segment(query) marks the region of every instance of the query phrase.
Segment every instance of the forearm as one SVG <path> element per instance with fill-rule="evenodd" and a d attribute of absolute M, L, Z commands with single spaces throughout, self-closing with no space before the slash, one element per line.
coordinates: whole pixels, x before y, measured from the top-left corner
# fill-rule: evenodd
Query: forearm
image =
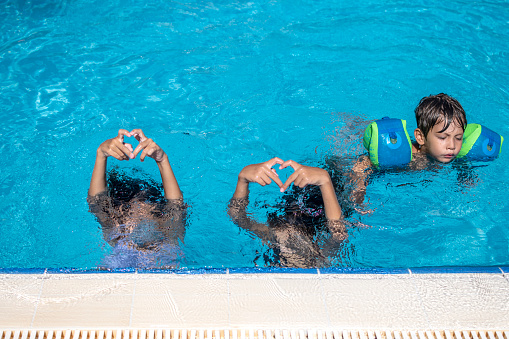
<path fill-rule="evenodd" d="M 177 181 L 170 164 L 167 156 L 165 154 L 162 161 L 158 162 L 157 163 L 160 171 L 161 177 L 163 184 L 164 194 L 165 198 L 169 200 L 182 199 L 183 197 L 182 193 L 180 189 Z"/>
<path fill-rule="evenodd" d="M 95 196 L 102 192 L 106 191 L 106 174 L 107 158 L 99 149 L 97 152 L 96 159 L 93 171 L 90 185 L 88 194 L 91 196 Z"/>
<path fill-rule="evenodd" d="M 249 183 L 244 179 L 240 177 L 238 179 L 236 188 L 234 193 L 233 198 L 237 199 L 242 198 L 247 198 L 249 195 Z"/>
<path fill-rule="evenodd" d="M 242 178 L 239 175 L 236 188 L 232 198 L 228 206 L 228 213 L 229 215 L 235 223 L 238 223 L 240 219 L 246 218 L 246 209 L 248 204 L 249 188 L 249 183 Z"/>
<path fill-rule="evenodd" d="M 239 175 L 236 189 L 233 196 L 228 205 L 228 213 L 234 223 L 245 230 L 251 232 L 264 241 L 268 241 L 272 239 L 267 225 L 257 222 L 250 217 L 247 212 L 247 208 L 249 201 L 249 183 L 243 177 Z"/>
<path fill-rule="evenodd" d="M 348 174 L 353 184 L 353 189 L 350 195 L 350 199 L 354 202 L 358 204 L 363 203 L 366 192 L 366 181 L 369 169 L 373 166 L 368 156 L 361 156 L 358 160 L 354 165 L 351 172 Z"/>
<path fill-rule="evenodd" d="M 254 220 L 248 215 L 247 210 L 247 206 L 249 202 L 247 196 L 243 197 L 238 197 L 240 198 L 233 197 L 230 201 L 228 205 L 228 214 L 234 223 L 241 228 L 257 236 L 263 241 L 269 241 L 274 240 L 266 224 L 260 223 Z"/>
<path fill-rule="evenodd" d="M 327 182 L 321 185 L 320 188 L 324 205 L 325 212 L 327 219 L 332 220 L 337 220 L 342 219 L 343 215 L 336 196 L 334 188 L 330 179 Z"/>

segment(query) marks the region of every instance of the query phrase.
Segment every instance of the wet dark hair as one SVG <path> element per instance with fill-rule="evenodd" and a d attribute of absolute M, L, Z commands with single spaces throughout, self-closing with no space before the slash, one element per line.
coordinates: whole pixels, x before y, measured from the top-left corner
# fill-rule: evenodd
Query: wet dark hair
<path fill-rule="evenodd" d="M 303 230 L 312 238 L 317 232 L 323 228 L 324 221 L 326 220 L 324 211 L 323 200 L 319 188 L 315 186 L 311 186 L 303 188 L 292 186 L 283 196 L 276 206 L 276 210 L 272 212 L 268 213 L 268 224 L 272 227 L 285 227 L 285 225 L 290 225 L 303 226 Z"/>
<path fill-rule="evenodd" d="M 303 226 L 308 234 L 313 237 L 319 232 L 326 230 L 326 219 L 322 194 L 319 187 L 315 186 L 309 186 L 302 188 L 292 185 L 290 189 L 284 194 L 280 201 L 276 206 L 276 211 L 268 213 L 268 222 L 271 227 L 278 227 L 285 224 L 298 225 Z M 352 215 L 354 209 L 348 196 L 349 189 L 347 188 L 349 180 L 345 174 L 348 171 L 342 166 L 351 163 L 344 160 L 345 164 L 336 157 L 326 158 L 320 167 L 324 168 L 329 174 L 339 202 L 344 219 Z"/>
<path fill-rule="evenodd" d="M 452 97 L 443 93 L 435 95 L 432 95 L 422 98 L 415 110 L 417 126 L 426 138 L 432 127 L 443 121 L 444 123 L 444 127 L 440 132 L 446 131 L 450 124 L 454 122 L 464 130 L 467 124 L 466 113 L 458 101 Z"/>
<path fill-rule="evenodd" d="M 120 204 L 129 205 L 134 199 L 141 200 L 154 204 L 164 203 L 167 200 L 164 198 L 162 185 L 149 178 L 144 176 L 139 170 L 133 169 L 133 173 L 127 173 L 117 168 L 113 168 L 108 174 L 107 179 L 108 193 L 112 200 L 115 206 L 122 205 Z"/>

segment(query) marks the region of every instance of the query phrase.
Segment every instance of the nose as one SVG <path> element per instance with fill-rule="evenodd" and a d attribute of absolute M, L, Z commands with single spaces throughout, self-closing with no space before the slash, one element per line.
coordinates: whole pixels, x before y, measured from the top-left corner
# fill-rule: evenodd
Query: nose
<path fill-rule="evenodd" d="M 447 149 L 454 150 L 455 150 L 456 146 L 456 144 L 454 140 L 454 138 L 448 138 L 447 145 Z"/>

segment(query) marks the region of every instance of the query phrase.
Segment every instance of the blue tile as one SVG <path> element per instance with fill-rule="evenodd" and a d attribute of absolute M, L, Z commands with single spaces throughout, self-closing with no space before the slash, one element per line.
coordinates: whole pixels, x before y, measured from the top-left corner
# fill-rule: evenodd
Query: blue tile
<path fill-rule="evenodd" d="M 46 269 L 42 268 L 0 268 L 0 274 L 43 274 L 45 273 Z"/>
<path fill-rule="evenodd" d="M 508 274 L 509 274 L 509 267 L 507 266 L 503 266 L 505 267 L 499 267 L 499 268 L 503 273 Z"/>
<path fill-rule="evenodd" d="M 52 274 L 96 274 L 119 273 L 160 274 L 189 274 L 193 275 L 206 274 L 258 274 L 262 273 L 295 274 L 393 274 L 409 274 L 410 272 L 414 274 L 435 274 L 468 273 L 485 273 L 500 274 L 504 273 L 509 274 L 509 265 L 502 267 L 420 267 L 407 269 L 405 268 L 351 268 L 345 267 L 319 268 L 321 269 L 313 268 L 304 269 L 298 268 L 276 268 L 272 267 L 266 268 L 203 268 L 153 269 L 147 269 L 125 268 L 117 269 L 95 268 L 51 268 L 47 269 L 41 268 L 0 268 L 0 274 L 43 274 L 46 272 Z"/>
<path fill-rule="evenodd" d="M 318 274 L 318 269 L 314 268 L 305 269 L 297 268 L 232 268 L 228 270 L 230 274 L 250 274 L 254 273 L 258 274 L 263 273 L 274 273 L 295 274 Z"/>
<path fill-rule="evenodd" d="M 47 270 L 47 273 L 54 274 L 96 274 L 119 273 L 135 273 L 137 269 L 133 268 L 112 269 L 100 268 L 94 268 L 90 269 L 86 268 L 51 268 Z"/>
<path fill-rule="evenodd" d="M 441 274 L 462 273 L 495 273 L 502 274 L 500 268 L 496 267 L 423 267 L 419 268 L 409 268 L 413 274 Z"/>
<path fill-rule="evenodd" d="M 203 275 L 210 274 L 227 274 L 229 269 L 223 268 L 209 268 L 189 269 L 185 269 L 181 268 L 179 269 L 139 269 L 136 271 L 140 274 L 187 274 L 192 275 L 205 274 Z"/>
<path fill-rule="evenodd" d="M 409 270 L 404 268 L 325 268 L 319 270 L 321 274 L 410 274 Z"/>

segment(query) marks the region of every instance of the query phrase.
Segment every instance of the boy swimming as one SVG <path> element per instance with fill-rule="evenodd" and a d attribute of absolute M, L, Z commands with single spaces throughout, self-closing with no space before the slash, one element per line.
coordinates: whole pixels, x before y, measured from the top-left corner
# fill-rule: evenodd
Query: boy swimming
<path fill-rule="evenodd" d="M 414 131 L 415 141 L 411 144 L 412 160 L 408 165 L 409 169 L 423 169 L 435 162 L 447 164 L 452 162 L 457 156 L 461 149 L 463 141 L 463 136 L 467 123 L 466 114 L 460 103 L 452 97 L 441 92 L 440 94 L 427 96 L 421 99 L 415 110 L 415 114 L 417 127 Z M 351 200 L 357 203 L 363 203 L 366 187 L 366 178 L 374 166 L 371 161 L 369 156 L 363 154 L 354 165 L 352 171 L 351 178 L 354 183 L 354 188 L 350 196 Z"/>

